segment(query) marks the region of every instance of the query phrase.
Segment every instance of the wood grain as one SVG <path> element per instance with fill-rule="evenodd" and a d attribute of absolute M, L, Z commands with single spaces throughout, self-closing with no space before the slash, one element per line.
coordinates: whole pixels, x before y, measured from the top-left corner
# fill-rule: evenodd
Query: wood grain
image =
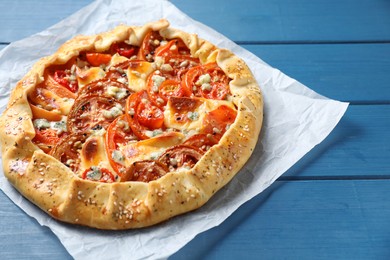
<path fill-rule="evenodd" d="M 389 88 L 390 76 L 390 44 L 319 44 L 275 45 L 260 45 L 244 45 L 242 46 L 252 52 L 269 64 L 301 82 L 320 94 L 324 95 L 330 98 L 350 102 L 357 104 L 367 104 L 390 103 L 390 92 Z"/>
<path fill-rule="evenodd" d="M 283 1 L 284 0 L 262 1 L 245 0 L 233 1 L 216 0 L 211 4 L 208 0 L 189 1 L 171 0 L 177 7 L 193 18 L 215 29 L 235 41 L 246 42 L 280 43 L 303 42 L 375 42 L 390 41 L 390 17 L 388 11 L 390 7 L 390 2 L 381 0 L 349 0 L 335 1 L 319 0 L 314 2 L 309 0 Z M 92 0 L 69 1 L 55 0 L 45 0 L 37 1 L 21 0 L 17 1 L 3 0 L 0 4 L 0 42 L 11 42 L 25 37 L 42 30 L 58 22 L 69 15 L 92 2 Z"/>
<path fill-rule="evenodd" d="M 335 178 L 339 179 L 362 178 L 373 179 L 390 177 L 390 146 L 390 135 L 387 133 L 390 128 L 390 105 L 353 105 L 348 108 L 346 113 L 334 130 L 323 142 L 316 147 L 283 176 L 289 179 L 311 178 L 318 179 Z"/>
<path fill-rule="evenodd" d="M 390 202 L 390 181 L 344 180 L 346 181 L 316 181 L 276 182 L 268 189 L 244 205 L 220 226 L 199 235 L 181 250 L 169 259 L 176 259 L 388 259 L 390 255 L 389 240 L 390 226 L 388 222 L 390 215 L 390 210 L 388 206 Z"/>

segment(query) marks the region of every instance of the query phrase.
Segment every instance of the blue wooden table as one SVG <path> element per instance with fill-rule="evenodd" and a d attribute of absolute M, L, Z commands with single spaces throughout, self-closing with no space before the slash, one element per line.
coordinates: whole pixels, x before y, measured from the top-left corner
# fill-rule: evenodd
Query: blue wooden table
<path fill-rule="evenodd" d="M 390 0 L 341 0 L 337 1 L 321 0 L 299 0 L 293 1 L 271 0 L 211 1 L 201 0 L 173 1 L 176 6 L 193 18 L 215 29 L 277 68 L 321 94 L 334 99 L 350 102 L 350 107 L 339 124 L 326 140 L 316 147 L 265 191 L 241 207 L 221 225 L 198 236 L 174 255 L 170 259 L 305 259 L 390 259 Z M 47 228 L 41 226 L 11 202 L 4 194 L 0 191 L 0 259 L 67 259 L 71 258 L 54 234 Z M 93 0 L 34 0 L 1 0 L 0 5 L 0 48 L 4 48 L 7 44 L 45 29 L 90 3 Z"/>

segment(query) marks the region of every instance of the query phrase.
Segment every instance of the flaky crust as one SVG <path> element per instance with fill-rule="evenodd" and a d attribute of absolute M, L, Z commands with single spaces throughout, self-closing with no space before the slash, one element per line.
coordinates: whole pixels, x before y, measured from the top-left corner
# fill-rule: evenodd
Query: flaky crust
<path fill-rule="evenodd" d="M 111 31 L 92 36 L 77 36 L 61 46 L 56 53 L 38 61 L 23 79 L 19 81 L 11 94 L 8 106 L 0 119 L 0 134 L 4 171 L 5 175 L 20 193 L 54 218 L 71 223 L 84 225 L 101 229 L 123 229 L 138 228 L 152 225 L 168 219 L 172 217 L 198 208 L 207 202 L 217 191 L 231 180 L 249 158 L 257 142 L 263 119 L 263 99 L 257 83 L 246 64 L 228 50 L 220 49 L 193 34 L 189 34 L 169 27 L 169 23 L 165 19 L 138 27 L 120 25 Z M 59 161 L 42 151 L 31 141 L 35 135 L 32 119 L 32 114 L 26 97 L 43 79 L 43 73 L 46 67 L 55 64 L 64 64 L 71 58 L 86 50 L 105 51 L 113 42 L 126 40 L 131 44 L 139 46 L 146 33 L 151 30 L 159 31 L 162 36 L 169 38 L 181 38 L 186 43 L 194 57 L 199 57 L 202 63 L 216 61 L 225 73 L 231 78 L 230 87 L 234 102 L 238 109 L 236 121 L 223 136 L 219 143 L 211 148 L 192 169 L 178 172 L 171 172 L 157 180 L 148 183 L 135 182 L 100 183 L 81 179 Z"/>

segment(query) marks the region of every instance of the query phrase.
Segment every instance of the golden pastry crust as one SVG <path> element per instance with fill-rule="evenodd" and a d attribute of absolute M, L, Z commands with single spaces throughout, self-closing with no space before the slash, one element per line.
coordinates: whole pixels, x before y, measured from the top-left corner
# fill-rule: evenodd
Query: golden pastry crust
<path fill-rule="evenodd" d="M 18 82 L 10 97 L 8 106 L 0 120 L 0 135 L 4 172 L 10 182 L 20 193 L 54 218 L 65 222 L 112 230 L 146 227 L 163 221 L 175 216 L 198 208 L 204 204 L 222 187 L 230 181 L 250 157 L 257 142 L 263 119 L 263 99 L 257 83 L 246 64 L 228 50 L 220 49 L 193 34 L 189 34 L 169 27 L 169 23 L 165 19 L 138 27 L 121 25 L 111 31 L 92 36 L 77 36 L 61 46 L 56 53 L 37 62 L 24 78 Z M 92 50 L 97 52 L 107 50 L 113 42 L 126 41 L 130 44 L 139 46 L 147 33 L 152 30 L 169 39 L 180 37 L 191 51 L 191 55 L 200 59 L 201 63 L 216 62 L 230 78 L 230 90 L 232 94 L 232 101 L 237 108 L 237 116 L 235 121 L 225 133 L 219 143 L 208 150 L 193 168 L 169 173 L 158 179 L 147 183 L 134 181 L 109 183 L 96 182 L 82 179 L 75 175 L 69 168 L 53 157 L 45 153 L 31 141 L 35 135 L 28 95 L 43 79 L 45 68 L 55 64 L 64 64 L 81 52 Z"/>

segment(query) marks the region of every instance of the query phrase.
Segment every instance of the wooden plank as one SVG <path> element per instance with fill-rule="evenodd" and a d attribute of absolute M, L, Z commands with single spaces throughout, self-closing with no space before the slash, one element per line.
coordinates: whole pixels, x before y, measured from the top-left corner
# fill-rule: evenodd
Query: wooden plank
<path fill-rule="evenodd" d="M 390 17 L 388 13 L 390 2 L 380 0 L 345 0 L 335 1 L 319 0 L 314 2 L 309 0 L 285 1 L 281 0 L 265 1 L 246 0 L 238 1 L 230 1 L 227 5 L 225 0 L 208 1 L 204 0 L 192 1 L 172 0 L 173 4 L 193 18 L 215 29 L 235 41 L 276 42 L 355 41 L 390 41 Z M 63 1 L 59 0 L 39 1 L 20 0 L 18 1 L 6 0 L 0 2 L 0 42 L 11 42 L 25 37 L 42 30 L 56 23 L 81 8 L 92 2 L 92 0 Z"/>
<path fill-rule="evenodd" d="M 283 176 L 282 179 L 286 177 L 291 178 L 349 178 L 353 177 L 366 178 L 390 177 L 390 135 L 387 133 L 390 128 L 390 105 L 353 105 L 348 108 L 346 113 L 334 130 L 325 140 L 311 151 Z"/>
<path fill-rule="evenodd" d="M 2 0 L 0 3 L 0 42 L 10 42 L 22 39 L 45 29 L 51 26 L 77 11 L 92 2 L 92 0 L 83 0 L 63 1 L 59 0 L 41 1 L 37 1 L 21 0 L 17 1 L 9 0 Z"/>
<path fill-rule="evenodd" d="M 354 181 L 318 181 L 296 182 L 278 182 L 274 184 L 267 190 L 244 205 L 221 225 L 209 231 L 199 235 L 181 250 L 170 258 L 171 260 L 180 259 L 388 259 L 390 255 L 390 249 L 388 245 L 390 237 L 390 226 L 388 222 L 390 215 L 390 180 L 370 181 Z"/>
<path fill-rule="evenodd" d="M 390 17 L 388 12 L 390 5 L 389 1 L 373 0 L 348 0 L 334 1 L 320 0 L 314 1 L 306 0 L 286 1 L 282 0 L 264 1 L 247 0 L 231 1 L 227 4 L 225 0 L 218 0 L 210 2 L 205 0 L 197 1 L 189 1 L 171 0 L 177 7 L 193 18 L 217 30 L 235 41 L 278 42 L 349 41 L 377 41 L 390 40 Z"/>
<path fill-rule="evenodd" d="M 297 45 L 243 45 L 243 47 L 249 50 L 269 64 L 301 82 L 317 92 L 331 98 L 350 102 L 363 103 L 390 103 L 390 92 L 389 88 L 390 76 L 390 44 L 313 44 L 303 45 L 299 44 Z"/>
<path fill-rule="evenodd" d="M 278 181 L 265 191 L 242 206 L 221 225 L 198 236 L 170 259 L 236 259 L 240 257 L 244 259 L 276 259 L 283 259 L 287 256 L 294 256 L 300 259 L 386 259 L 390 256 L 390 249 L 388 245 L 390 230 L 388 223 L 390 216 L 390 180 L 346 180 L 344 181 Z M 23 213 L 0 192 L 0 228 L 3 238 L 0 247 L 2 258 L 25 259 L 68 259 L 69 255 L 55 237 L 47 228 L 41 227 L 33 220 Z"/>
<path fill-rule="evenodd" d="M 66 250 L 55 235 L 51 232 L 49 228 L 40 226 L 34 219 L 30 217 L 14 204 L 12 202 L 3 192 L 0 192 L 0 253 L 1 259 L 72 259 Z"/>

